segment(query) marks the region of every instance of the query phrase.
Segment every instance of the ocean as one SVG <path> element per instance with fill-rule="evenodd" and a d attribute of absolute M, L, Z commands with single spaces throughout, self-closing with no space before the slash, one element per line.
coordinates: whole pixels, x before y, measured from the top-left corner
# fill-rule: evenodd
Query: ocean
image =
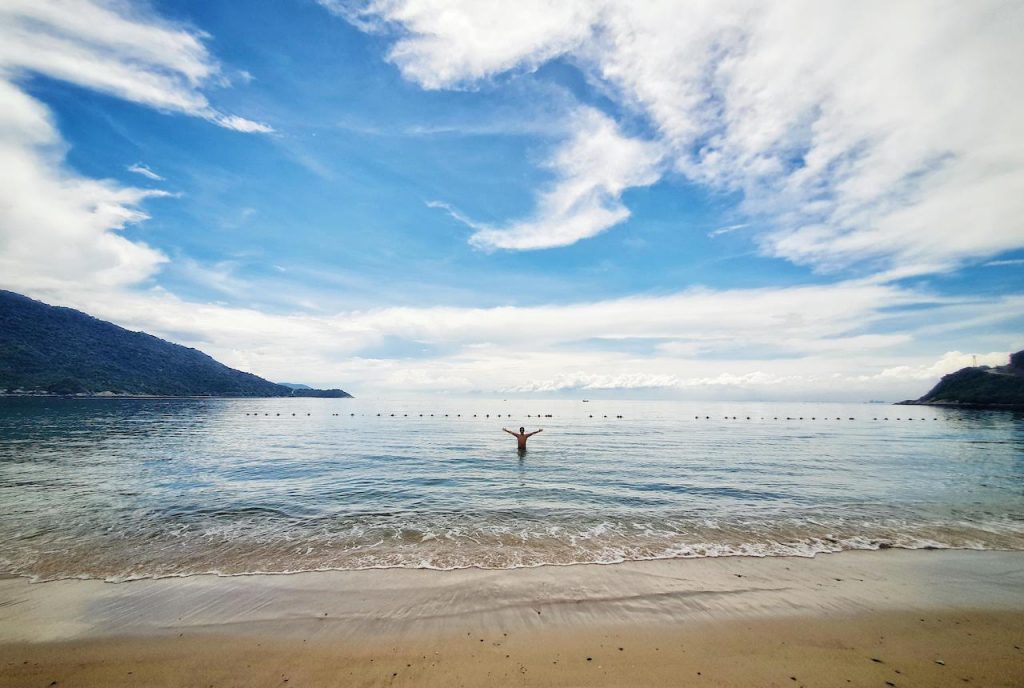
<path fill-rule="evenodd" d="M 224 575 L 371 568 L 506 568 L 688 557 L 747 556 L 806 556 L 849 549 L 912 548 L 1024 549 L 1024 414 L 868 404 L 439 399 L 72 399 L 0 398 L 0 573 L 37 579 L 94 578 L 112 581 L 212 573 Z M 504 428 L 544 429 L 521 456 Z"/>

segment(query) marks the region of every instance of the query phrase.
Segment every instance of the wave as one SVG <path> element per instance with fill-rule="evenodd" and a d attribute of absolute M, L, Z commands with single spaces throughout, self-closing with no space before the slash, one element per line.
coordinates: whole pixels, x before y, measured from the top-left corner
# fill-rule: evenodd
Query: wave
<path fill-rule="evenodd" d="M 138 580 L 198 576 L 287 575 L 308 572 L 395 569 L 421 569 L 443 571 L 467 569 L 504 570 L 545 566 L 608 565 L 640 561 L 729 557 L 787 557 L 806 558 L 843 551 L 899 549 L 1024 550 L 1024 526 L 1016 521 L 980 526 L 952 529 L 922 524 L 907 531 L 869 532 L 842 536 L 826 533 L 798 538 L 767 537 L 702 540 L 658 537 L 623 537 L 616 523 L 604 522 L 568 533 L 564 526 L 553 526 L 543 533 L 519 534 L 515 540 L 500 544 L 462 533 L 456 538 L 423 534 L 418 538 L 362 540 L 334 548 L 311 539 L 256 543 L 248 541 L 226 541 L 214 547 L 194 540 L 174 546 L 133 543 L 114 548 L 70 548 L 60 552 L 12 552 L 0 560 L 0 571 L 39 582 L 67 579 L 90 579 L 118 583 Z"/>

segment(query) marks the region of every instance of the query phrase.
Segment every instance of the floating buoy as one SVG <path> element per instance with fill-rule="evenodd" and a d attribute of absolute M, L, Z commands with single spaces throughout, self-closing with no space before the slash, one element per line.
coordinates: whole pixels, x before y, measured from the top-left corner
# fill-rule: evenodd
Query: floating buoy
<path fill-rule="evenodd" d="M 621 415 L 617 415 L 616 418 L 621 419 L 624 417 Z"/>

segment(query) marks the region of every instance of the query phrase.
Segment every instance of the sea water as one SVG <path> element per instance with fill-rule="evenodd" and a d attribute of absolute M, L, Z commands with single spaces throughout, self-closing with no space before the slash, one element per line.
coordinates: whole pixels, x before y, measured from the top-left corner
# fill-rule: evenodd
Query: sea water
<path fill-rule="evenodd" d="M 206 573 L 235 574 L 383 567 L 498 568 L 709 556 L 806 556 L 845 549 L 912 548 L 1024 549 L 1024 417 L 1019 414 L 870 404 L 714 403 L 555 400 L 211 399 L 28 399 L 0 398 L 0 572 L 46 580 L 78 576 L 113 580 Z M 531 439 L 524 455 L 501 427 L 545 430 Z"/>

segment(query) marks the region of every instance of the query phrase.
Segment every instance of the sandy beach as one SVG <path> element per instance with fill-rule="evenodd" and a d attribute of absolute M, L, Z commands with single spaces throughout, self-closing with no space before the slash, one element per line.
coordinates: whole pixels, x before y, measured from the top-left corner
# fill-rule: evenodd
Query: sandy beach
<path fill-rule="evenodd" d="M 452 685 L 935 686 L 1020 686 L 1024 680 L 1024 552 L 891 551 L 821 555 L 813 559 L 731 557 L 494 571 L 379 570 L 228 577 L 198 576 L 114 584 L 77 580 L 33 584 L 14 577 L 0 582 L 0 686 L 217 686 Z"/>

